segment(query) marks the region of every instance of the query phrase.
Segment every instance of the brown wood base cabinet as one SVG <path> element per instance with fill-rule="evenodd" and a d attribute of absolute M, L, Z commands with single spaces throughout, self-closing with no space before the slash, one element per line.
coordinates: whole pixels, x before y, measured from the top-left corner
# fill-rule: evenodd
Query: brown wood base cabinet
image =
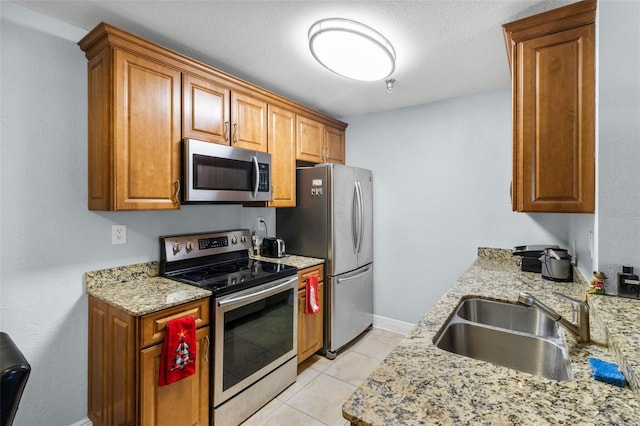
<path fill-rule="evenodd" d="M 107 425 L 146 425 L 188 426 L 209 424 L 209 401 L 210 353 L 209 300 L 205 299 L 185 304 L 140 317 L 133 316 L 97 298 L 89 296 L 89 364 L 88 415 L 94 426 Z M 196 336 L 196 374 L 162 387 L 157 386 L 165 329 L 168 321 L 187 316 L 195 316 L 197 329 Z"/>
<path fill-rule="evenodd" d="M 298 274 L 299 285 L 298 290 L 298 330 L 297 351 L 298 365 L 323 347 L 323 323 L 324 303 L 323 290 L 324 292 L 323 273 L 324 269 L 322 265 L 311 267 L 299 271 Z M 306 288 L 307 278 L 312 275 L 317 275 L 318 279 L 318 295 L 320 311 L 312 315 L 305 314 L 305 307 L 307 302 L 306 293 Z"/>

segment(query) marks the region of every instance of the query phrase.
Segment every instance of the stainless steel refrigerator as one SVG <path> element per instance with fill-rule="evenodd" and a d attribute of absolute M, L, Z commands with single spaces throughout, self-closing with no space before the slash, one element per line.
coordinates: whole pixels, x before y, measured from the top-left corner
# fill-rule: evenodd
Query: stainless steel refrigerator
<path fill-rule="evenodd" d="M 314 167 L 297 168 L 297 208 L 278 208 L 276 216 L 276 234 L 285 240 L 287 254 L 296 254 L 326 259 L 325 270 L 325 282 L 324 333 L 324 349 L 328 358 L 334 358 L 337 351 L 372 325 L 373 313 L 373 229 L 372 174 L 370 170 L 334 164 L 324 164 Z"/>

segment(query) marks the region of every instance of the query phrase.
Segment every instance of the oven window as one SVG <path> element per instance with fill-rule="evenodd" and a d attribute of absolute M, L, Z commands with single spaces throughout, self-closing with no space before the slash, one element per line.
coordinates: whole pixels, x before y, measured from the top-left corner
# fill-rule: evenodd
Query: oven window
<path fill-rule="evenodd" d="M 193 154 L 193 173 L 194 189 L 211 190 L 219 190 L 252 191 L 255 178 L 254 165 L 250 162 Z"/>
<path fill-rule="evenodd" d="M 223 391 L 228 389 L 293 349 L 294 337 L 294 291 L 291 289 L 224 313 Z"/>

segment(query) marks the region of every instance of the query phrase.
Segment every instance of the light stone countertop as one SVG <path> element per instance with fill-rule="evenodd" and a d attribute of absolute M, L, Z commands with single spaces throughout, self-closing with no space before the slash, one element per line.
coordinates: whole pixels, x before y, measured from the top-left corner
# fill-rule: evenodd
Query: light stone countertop
<path fill-rule="evenodd" d="M 572 381 L 555 381 L 458 355 L 436 348 L 432 339 L 462 297 L 468 295 L 477 295 L 493 299 L 515 301 L 520 291 L 527 291 L 561 314 L 570 314 L 571 308 L 568 302 L 552 294 L 554 290 L 580 299 L 588 285 L 580 276 L 577 283 L 559 283 L 543 280 L 539 274 L 519 271 L 509 250 L 479 248 L 477 259 L 427 313 L 419 323 L 343 405 L 343 416 L 356 425 L 447 425 L 451 424 L 524 425 L 559 424 L 578 425 L 640 425 L 640 389 L 637 378 L 640 373 L 640 301 L 607 296 L 590 296 L 592 344 L 577 344 L 570 333 L 565 332 L 573 376 Z M 587 360 L 591 356 L 618 363 L 630 384 L 622 388 L 594 380 Z"/>
<path fill-rule="evenodd" d="M 134 316 L 142 316 L 168 308 L 212 296 L 212 291 L 158 276 L 158 261 L 143 263 L 87 272 L 85 276 L 87 293 L 116 307 Z M 288 255 L 282 258 L 273 258 L 258 256 L 252 256 L 254 259 L 293 266 L 302 269 L 324 263 L 324 259 L 320 259 L 294 255 Z"/>
<path fill-rule="evenodd" d="M 326 261 L 323 259 L 296 255 L 290 254 L 292 255 L 286 255 L 281 258 L 275 258 L 257 255 L 251 255 L 251 258 L 263 261 L 268 262 L 283 264 L 296 267 L 301 270 L 310 267 L 322 264 Z"/>
<path fill-rule="evenodd" d="M 212 295 L 211 291 L 201 288 L 158 276 L 158 262 L 150 262 L 88 272 L 85 274 L 86 282 L 86 290 L 88 294 L 106 302 L 134 316 L 142 316 L 168 308 L 200 299 L 207 298 Z"/>

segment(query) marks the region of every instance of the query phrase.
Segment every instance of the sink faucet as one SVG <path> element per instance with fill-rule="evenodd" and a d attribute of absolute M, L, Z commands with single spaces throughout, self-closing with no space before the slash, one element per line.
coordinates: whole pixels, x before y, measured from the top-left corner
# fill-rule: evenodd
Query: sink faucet
<path fill-rule="evenodd" d="M 590 340 L 589 313 L 589 307 L 586 302 L 574 299 L 556 292 L 552 293 L 564 298 L 571 302 L 573 306 L 574 322 L 568 320 L 538 300 L 533 296 L 526 292 L 520 292 L 518 299 L 518 303 L 541 310 L 546 315 L 559 323 L 570 332 L 576 336 L 578 342 L 588 343 Z"/>

